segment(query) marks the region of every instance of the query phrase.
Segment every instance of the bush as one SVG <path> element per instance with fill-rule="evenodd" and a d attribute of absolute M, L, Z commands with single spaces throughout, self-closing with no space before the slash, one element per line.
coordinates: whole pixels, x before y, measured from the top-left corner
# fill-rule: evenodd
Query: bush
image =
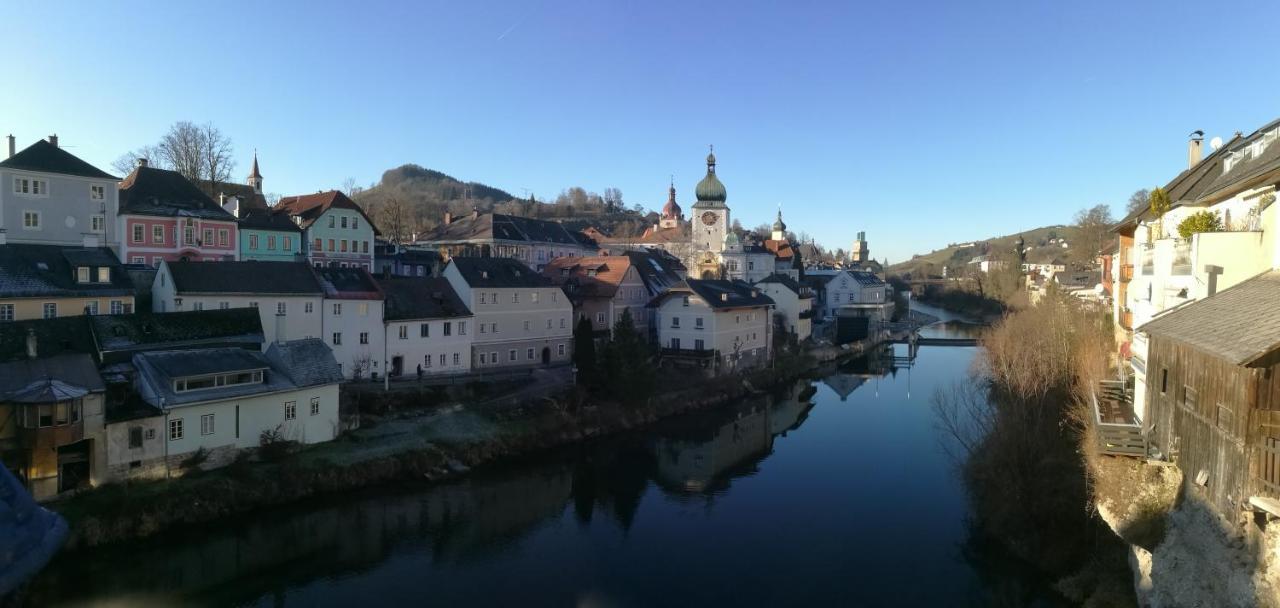
<path fill-rule="evenodd" d="M 187 470 L 196 469 L 208 459 L 208 452 L 203 446 L 198 449 L 180 463 L 180 468 Z"/>
<path fill-rule="evenodd" d="M 1188 239 L 1194 234 L 1204 232 L 1217 232 L 1223 230 L 1222 222 L 1218 215 L 1209 211 L 1203 211 L 1192 214 L 1184 219 L 1178 224 L 1177 229 L 1180 236 L 1184 239 Z"/>
<path fill-rule="evenodd" d="M 294 442 L 285 438 L 279 425 L 273 429 L 264 430 L 260 435 L 260 449 L 259 453 L 263 460 L 274 462 L 282 459 L 289 454 L 294 444 Z"/>

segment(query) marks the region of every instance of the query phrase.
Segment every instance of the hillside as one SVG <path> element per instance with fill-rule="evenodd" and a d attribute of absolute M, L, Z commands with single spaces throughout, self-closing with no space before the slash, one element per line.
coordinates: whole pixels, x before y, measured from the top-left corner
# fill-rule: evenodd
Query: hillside
<path fill-rule="evenodd" d="M 940 274 L 943 267 L 956 267 L 964 265 L 975 256 L 1014 252 L 1016 239 L 1021 235 L 1027 248 L 1027 262 L 1046 263 L 1055 260 L 1068 261 L 1069 249 L 1054 243 L 1048 243 L 1052 239 L 1066 239 L 1069 244 L 1073 239 L 1075 227 L 1061 225 L 1052 225 L 1003 236 L 956 243 L 925 254 L 917 254 L 910 259 L 890 266 L 887 271 L 894 274 L 909 272 L 916 274 L 922 271 L 931 275 Z"/>

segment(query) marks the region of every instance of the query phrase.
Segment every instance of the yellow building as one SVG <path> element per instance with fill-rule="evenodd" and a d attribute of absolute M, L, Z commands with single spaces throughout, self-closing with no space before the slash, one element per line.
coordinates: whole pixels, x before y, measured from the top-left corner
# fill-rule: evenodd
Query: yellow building
<path fill-rule="evenodd" d="M 133 312 L 135 291 L 132 282 L 111 250 L 104 247 L 86 248 L 25 244 L 0 245 L 0 322 L 94 314 L 120 314 Z"/>

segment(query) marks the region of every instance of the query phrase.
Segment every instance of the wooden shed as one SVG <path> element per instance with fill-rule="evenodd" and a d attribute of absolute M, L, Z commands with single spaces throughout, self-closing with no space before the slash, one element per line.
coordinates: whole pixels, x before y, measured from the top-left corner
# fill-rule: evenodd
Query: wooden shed
<path fill-rule="evenodd" d="M 1228 517 L 1247 505 L 1252 496 L 1280 498 L 1280 373 L 1280 271 L 1270 271 L 1202 300 L 1175 309 L 1138 328 L 1149 336 L 1147 410 L 1152 428 L 1151 443 L 1183 470 L 1187 481 L 1204 486 L 1213 505 Z"/>

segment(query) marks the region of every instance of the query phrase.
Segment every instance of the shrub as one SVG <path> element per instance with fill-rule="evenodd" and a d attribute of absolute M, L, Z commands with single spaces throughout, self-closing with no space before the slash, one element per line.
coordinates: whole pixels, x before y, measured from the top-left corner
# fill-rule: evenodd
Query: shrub
<path fill-rule="evenodd" d="M 263 460 L 275 462 L 288 455 L 291 450 L 294 443 L 284 437 L 280 425 L 272 429 L 267 429 L 262 431 L 260 435 L 260 448 L 259 453 Z"/>
<path fill-rule="evenodd" d="M 1223 230 L 1222 222 L 1218 215 L 1209 211 L 1203 211 L 1192 214 L 1184 219 L 1178 224 L 1177 229 L 1180 236 L 1184 239 L 1188 239 L 1194 234 L 1204 232 L 1215 232 Z"/>
<path fill-rule="evenodd" d="M 196 469 L 208 459 L 208 452 L 203 446 L 198 449 L 180 463 L 180 468 L 185 470 Z"/>

